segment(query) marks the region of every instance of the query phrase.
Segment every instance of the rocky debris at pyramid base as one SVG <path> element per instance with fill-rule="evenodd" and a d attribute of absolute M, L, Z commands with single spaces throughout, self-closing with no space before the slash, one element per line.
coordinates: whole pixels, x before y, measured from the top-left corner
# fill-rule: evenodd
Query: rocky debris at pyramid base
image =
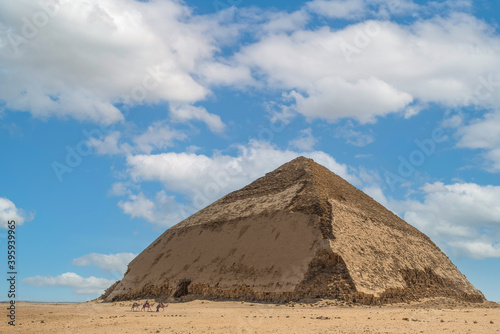
<path fill-rule="evenodd" d="M 283 302 L 322 298 L 371 305 L 414 301 L 424 298 L 445 297 L 468 302 L 482 302 L 486 299 L 464 276 L 429 238 L 340 177 L 312 160 L 301 157 L 290 162 L 239 190 L 229 194 L 169 229 L 133 260 L 122 280 L 110 287 L 102 297 L 106 301 L 128 300 L 141 298 L 178 299 L 196 298 L 274 302 Z"/>

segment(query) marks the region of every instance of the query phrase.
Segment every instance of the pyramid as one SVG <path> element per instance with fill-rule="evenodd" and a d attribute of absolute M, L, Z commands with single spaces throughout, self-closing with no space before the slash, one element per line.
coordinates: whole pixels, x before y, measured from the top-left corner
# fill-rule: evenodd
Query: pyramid
<path fill-rule="evenodd" d="M 315 298 L 331 298 L 351 303 L 376 304 L 411 301 L 429 297 L 447 297 L 470 302 L 483 302 L 485 298 L 452 263 L 448 258 L 429 238 L 340 177 L 310 159 L 299 157 L 285 164 L 243 188 L 227 195 L 167 230 L 131 262 L 122 280 L 108 288 L 102 298 L 106 301 L 128 300 L 139 298 L 201 298 L 282 302 Z"/>

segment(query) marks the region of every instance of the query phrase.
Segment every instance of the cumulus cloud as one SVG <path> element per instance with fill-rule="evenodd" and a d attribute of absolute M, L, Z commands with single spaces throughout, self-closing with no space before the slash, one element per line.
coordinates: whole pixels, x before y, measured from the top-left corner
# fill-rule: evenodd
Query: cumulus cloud
<path fill-rule="evenodd" d="M 330 18 L 355 20 L 364 18 L 369 16 L 373 17 L 388 18 L 394 16 L 421 16 L 429 13 L 455 11 L 467 11 L 471 9 L 472 5 L 471 0 L 463 0 L 453 1 L 449 0 L 443 1 L 435 1 L 425 2 L 421 4 L 417 3 L 412 0 L 314 0 L 306 4 L 306 9 L 316 14 Z"/>
<path fill-rule="evenodd" d="M 134 153 L 150 153 L 154 150 L 161 150 L 175 145 L 175 142 L 184 140 L 188 137 L 184 132 L 173 128 L 166 121 L 158 121 L 151 125 L 142 133 L 133 135 L 128 128 L 123 132 L 117 131 L 113 131 L 108 134 L 97 137 L 91 137 L 87 142 L 89 146 L 93 148 L 96 154 L 105 155 L 113 155 L 122 154 L 126 155 Z"/>
<path fill-rule="evenodd" d="M 329 120 L 333 120 L 341 118 L 355 118 L 364 123 L 375 121 L 375 116 L 382 116 L 388 113 L 401 110 L 413 101 L 412 95 L 399 91 L 385 82 L 372 77 L 367 79 L 360 79 L 354 82 L 349 82 L 342 78 L 336 77 L 327 77 L 312 83 L 312 88 L 306 89 L 307 97 L 292 90 L 292 96 L 296 99 L 296 110 L 307 117 L 321 118 Z M 360 96 L 364 97 L 361 99 L 356 99 Z"/>
<path fill-rule="evenodd" d="M 262 25 L 262 29 L 264 33 L 280 33 L 293 31 L 306 25 L 310 18 L 307 12 L 302 10 L 301 10 L 290 13 L 282 12 L 276 12 L 268 14 L 266 18 L 268 20 Z"/>
<path fill-rule="evenodd" d="M 252 85 L 258 88 L 282 90 L 294 99 L 296 110 L 308 117 L 334 121 L 339 118 L 354 118 L 362 122 L 374 122 L 377 117 L 405 110 L 412 101 L 438 103 L 448 106 L 464 105 L 463 97 L 473 95 L 478 77 L 497 71 L 500 64 L 500 42 L 492 27 L 468 14 L 458 13 L 424 19 L 417 18 L 429 8 L 451 10 L 470 7 L 470 0 L 434 2 L 424 6 L 409 0 L 353 0 L 314 0 L 293 13 L 243 8 L 223 10 L 220 15 L 196 15 L 185 3 L 177 1 L 91 0 L 86 2 L 60 1 L 52 16 L 45 13 L 48 23 L 33 27 L 34 14 L 45 12 L 37 2 L 0 3 L 0 59 L 5 69 L 0 80 L 0 99 L 8 110 L 28 111 L 39 117 L 61 116 L 106 123 L 123 121 L 123 116 L 117 106 L 167 101 L 172 104 L 172 119 L 179 121 L 202 121 L 215 133 L 223 133 L 225 126 L 218 116 L 192 104 L 207 98 L 212 86 L 225 85 L 237 89 Z M 311 12 L 334 18 L 378 18 L 416 12 L 418 17 L 408 24 L 369 20 L 337 29 L 326 26 L 306 29 L 311 20 Z M 226 46 L 234 47 L 249 33 L 257 42 L 249 42 L 235 54 L 224 52 Z M 500 94 L 478 103 L 500 105 Z"/>
<path fill-rule="evenodd" d="M 141 218 L 160 227 L 166 227 L 171 226 L 181 221 L 196 211 L 191 210 L 193 209 L 185 205 L 177 202 L 174 196 L 168 196 L 163 189 L 162 191 L 157 192 L 153 199 L 149 198 L 141 192 L 137 194 L 130 193 L 128 196 L 128 200 L 119 200 L 118 205 L 124 213 L 129 215 L 133 218 Z"/>
<path fill-rule="evenodd" d="M 114 281 L 103 278 L 97 278 L 93 276 L 86 278 L 72 272 L 67 272 L 55 277 L 49 276 L 36 276 L 23 279 L 22 282 L 35 286 L 42 287 L 61 287 L 70 288 L 73 293 L 81 295 L 82 294 L 86 294 L 99 295 L 103 293 L 105 289 L 112 285 Z"/>
<path fill-rule="evenodd" d="M 164 185 L 165 191 L 158 192 L 152 200 L 142 193 L 130 194 L 127 200 L 122 200 L 118 204 L 124 212 L 134 217 L 140 217 L 150 222 L 164 226 L 170 225 L 183 219 L 230 192 L 238 189 L 302 154 L 325 166 L 350 182 L 359 185 L 359 180 L 348 166 L 337 162 L 334 158 L 322 151 L 309 151 L 305 153 L 292 150 L 281 150 L 268 143 L 256 141 L 252 141 L 246 145 L 237 146 L 238 152 L 235 156 L 217 153 L 211 156 L 187 152 L 179 153 L 174 152 L 148 155 L 132 155 L 127 157 L 128 172 L 132 182 L 139 184 L 144 181 L 153 181 L 160 182 Z M 172 196 L 168 196 L 166 192 L 180 194 L 187 197 L 187 203 L 181 204 Z"/>
<path fill-rule="evenodd" d="M 364 0 L 314 0 L 306 4 L 306 8 L 312 12 L 326 17 L 333 18 L 353 19 L 362 17 L 365 13 L 367 8 Z"/>
<path fill-rule="evenodd" d="M 459 147 L 475 149 L 481 149 L 485 151 L 484 156 L 490 165 L 486 166 L 494 172 L 500 171 L 500 111 L 496 111 L 485 115 L 482 119 L 473 120 L 470 124 L 459 129 L 459 134 L 461 137 L 457 145 Z"/>
<path fill-rule="evenodd" d="M 194 15 L 186 5 L 178 1 L 93 0 L 83 1 L 41 1 L 53 5 L 49 8 L 36 2 L 0 2 L 0 60 L 3 70 L 0 80 L 0 99 L 9 110 L 28 111 L 38 117 L 60 116 L 105 123 L 111 123 L 123 120 L 123 115 L 115 105 L 121 103 L 131 105 L 161 101 L 194 102 L 205 98 L 210 89 L 199 83 L 193 74 L 199 75 L 199 66 L 215 63 L 213 54 L 219 50 L 218 43 L 234 32 L 219 25 L 214 17 Z M 225 75 L 241 78 L 242 69 L 237 69 L 234 75 L 228 66 Z"/>
<path fill-rule="evenodd" d="M 487 78 L 493 73 L 497 73 L 500 66 L 500 40 L 492 28 L 484 22 L 464 13 L 454 13 L 444 17 L 416 20 L 412 23 L 404 25 L 391 22 L 370 20 L 350 25 L 342 29 L 332 29 L 328 27 L 321 27 L 314 30 L 298 29 L 288 34 L 267 34 L 258 41 L 243 48 L 236 56 L 238 62 L 251 67 L 256 75 L 270 87 L 288 91 L 294 99 L 297 111 L 310 118 L 321 118 L 332 121 L 341 118 L 354 118 L 363 123 L 372 122 L 378 117 L 392 113 L 405 111 L 412 102 L 420 104 L 435 103 L 449 107 L 461 106 L 474 104 L 481 107 L 500 106 L 500 94 L 492 94 L 486 99 L 466 99 L 474 95 L 482 78 Z"/>
<path fill-rule="evenodd" d="M 373 183 L 367 186 L 366 186 L 361 190 L 388 209 L 391 210 L 390 203 L 388 199 L 385 196 L 382 189 L 377 185 Z"/>
<path fill-rule="evenodd" d="M 487 241 L 464 241 L 450 242 L 449 245 L 458 253 L 464 256 L 472 258 L 479 259 L 494 257 L 500 257 L 500 242 L 494 242 L 486 240 Z"/>
<path fill-rule="evenodd" d="M 149 153 L 154 149 L 164 149 L 170 146 L 173 146 L 174 142 L 186 139 L 187 135 L 183 132 L 172 128 L 163 122 L 156 122 L 148 127 L 147 131 L 139 135 L 134 137 L 133 140 L 138 151 L 142 152 Z"/>
<path fill-rule="evenodd" d="M 299 152 L 288 150 L 280 150 L 268 143 L 253 141 L 245 146 L 239 146 L 239 153 L 235 156 L 216 154 L 211 157 L 205 155 L 192 153 L 165 153 L 153 155 L 136 155 L 127 157 L 128 171 L 134 181 L 160 181 L 169 189 L 194 196 L 198 192 L 203 192 L 206 187 L 214 182 L 218 183 L 219 190 L 215 197 L 219 197 L 231 191 L 241 187 L 294 158 L 300 156 Z M 319 151 L 315 151 L 305 154 L 348 180 L 352 181 L 356 178 L 349 173 L 347 166 L 339 163 L 326 153 Z"/>
<path fill-rule="evenodd" d="M 27 213 L 23 210 L 17 207 L 13 202 L 6 198 L 0 196 L 0 228 L 7 228 L 7 222 L 13 220 L 16 222 L 16 225 L 22 225 L 24 222 L 32 220 L 34 217 L 34 213 Z"/>
<path fill-rule="evenodd" d="M 129 184 L 128 184 L 124 182 L 115 182 L 112 186 L 108 193 L 109 196 L 124 196 L 128 194 L 131 194 L 131 192 L 129 188 Z"/>
<path fill-rule="evenodd" d="M 289 142 L 289 145 L 301 151 L 312 151 L 314 147 L 314 146 L 317 142 L 317 139 L 312 135 L 312 131 L 311 127 L 306 129 L 302 130 L 301 129 L 299 137 Z"/>
<path fill-rule="evenodd" d="M 396 200 L 386 196 L 379 185 L 381 181 L 377 174 L 370 173 L 366 175 L 361 171 L 358 176 L 363 180 L 363 191 L 390 210 L 399 215 L 406 221 L 428 236 L 449 254 L 477 259 L 493 257 L 500 257 L 500 210 L 497 204 L 500 199 L 500 186 L 483 186 L 473 183 L 463 183 L 445 184 L 441 182 L 427 184 L 421 188 L 422 194 L 422 200 L 409 199 L 403 200 Z"/>
<path fill-rule="evenodd" d="M 202 107 L 198 107 L 190 105 L 173 105 L 170 107 L 171 115 L 173 120 L 179 122 L 187 122 L 192 120 L 196 120 L 204 122 L 209 128 L 213 132 L 217 133 L 221 133 L 225 130 L 225 125 L 221 120 L 220 116 L 213 114 L 209 113 L 206 109 Z"/>
<path fill-rule="evenodd" d="M 500 257 L 499 245 L 500 235 L 500 209 L 498 205 L 500 198 L 500 186 L 483 186 L 472 183 L 458 183 L 446 185 L 440 182 L 426 184 L 422 189 L 424 196 L 424 201 L 405 201 L 400 208 L 404 208 L 404 216 L 405 220 L 421 230 L 436 241 L 447 246 L 455 253 L 475 258 L 494 257 Z"/>
<path fill-rule="evenodd" d="M 360 147 L 365 146 L 371 143 L 375 140 L 372 135 L 363 133 L 364 132 L 354 130 L 354 126 L 352 122 L 348 122 L 343 126 L 336 127 L 334 136 L 337 138 L 345 138 L 346 142 L 355 146 L 359 146 Z"/>
<path fill-rule="evenodd" d="M 129 144 L 125 143 L 119 143 L 122 136 L 121 132 L 117 131 L 114 131 L 101 138 L 97 138 L 91 137 L 88 141 L 89 146 L 93 148 L 96 154 L 105 155 L 127 154 L 131 152 L 132 148 Z"/>
<path fill-rule="evenodd" d="M 95 266 L 101 269 L 111 272 L 118 272 L 121 276 L 126 272 L 128 264 L 137 256 L 137 254 L 129 253 L 105 254 L 91 253 L 75 259 L 72 262 L 73 265 L 80 266 Z"/>
<path fill-rule="evenodd" d="M 201 65 L 198 72 L 202 77 L 204 82 L 208 85 L 230 85 L 236 88 L 243 88 L 250 85 L 257 85 L 256 81 L 252 77 L 251 72 L 249 68 L 245 66 L 236 64 L 216 63 L 212 62 L 208 62 Z"/>
<path fill-rule="evenodd" d="M 141 193 L 138 195 L 131 195 L 131 201 L 127 202 L 120 201 L 118 204 L 126 214 L 132 215 L 132 218 L 140 217 L 145 219 L 151 222 L 155 222 L 155 216 L 154 212 L 156 208 L 154 203 L 148 199 Z"/>

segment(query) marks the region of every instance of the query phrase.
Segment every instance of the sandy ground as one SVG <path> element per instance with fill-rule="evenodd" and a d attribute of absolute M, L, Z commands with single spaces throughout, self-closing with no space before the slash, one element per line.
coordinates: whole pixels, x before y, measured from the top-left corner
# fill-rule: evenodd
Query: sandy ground
<path fill-rule="evenodd" d="M 433 300 L 417 303 L 379 307 L 357 306 L 353 307 L 332 305 L 329 301 L 320 301 L 313 304 L 296 304 L 280 305 L 243 302 L 197 301 L 182 303 L 172 303 L 163 311 L 158 312 L 138 311 L 131 311 L 132 302 L 103 303 L 95 301 L 77 304 L 17 303 L 16 312 L 16 327 L 8 326 L 5 315 L 0 325 L 0 333 L 168 333 L 333 333 L 500 333 L 500 305 L 493 303 L 478 305 L 456 305 L 441 301 L 437 302 Z M 7 304 L 0 304 L 1 309 L 6 310 Z"/>

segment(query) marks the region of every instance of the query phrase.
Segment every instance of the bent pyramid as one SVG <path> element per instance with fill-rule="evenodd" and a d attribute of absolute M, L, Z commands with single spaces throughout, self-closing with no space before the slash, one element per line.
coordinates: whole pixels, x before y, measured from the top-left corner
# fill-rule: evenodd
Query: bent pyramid
<path fill-rule="evenodd" d="M 486 299 L 464 276 L 429 238 L 340 177 L 310 159 L 300 157 L 285 164 L 245 187 L 227 195 L 166 231 L 131 262 L 123 279 L 109 288 L 103 296 L 105 301 L 125 300 L 139 298 L 164 298 L 191 295 L 195 297 L 269 301 L 280 302 L 314 297 L 329 298 L 365 304 L 379 304 L 415 300 L 425 297 L 449 297 L 464 301 L 481 302 Z"/>

